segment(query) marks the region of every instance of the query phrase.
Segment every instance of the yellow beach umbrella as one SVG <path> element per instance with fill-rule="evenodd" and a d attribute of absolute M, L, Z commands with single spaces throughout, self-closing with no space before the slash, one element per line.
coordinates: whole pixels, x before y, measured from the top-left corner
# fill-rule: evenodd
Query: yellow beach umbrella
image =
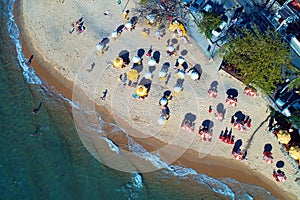
<path fill-rule="evenodd" d="M 289 133 L 285 130 L 279 130 L 278 135 L 277 133 L 278 141 L 283 144 L 288 144 L 291 139 L 291 137 Z"/>
<path fill-rule="evenodd" d="M 300 147 L 298 146 L 293 146 L 289 149 L 289 153 L 292 158 L 296 160 L 300 160 Z"/>
<path fill-rule="evenodd" d="M 139 75 L 137 70 L 132 69 L 127 72 L 127 76 L 128 80 L 132 81 L 136 81 L 138 79 L 138 75 Z"/>
<path fill-rule="evenodd" d="M 116 68 L 120 69 L 121 68 L 124 66 L 124 61 L 121 57 L 117 57 L 113 62 L 112 65 Z"/>
<path fill-rule="evenodd" d="M 136 94 L 141 97 L 142 97 L 146 95 L 147 95 L 147 89 L 144 85 L 140 85 L 137 87 Z"/>

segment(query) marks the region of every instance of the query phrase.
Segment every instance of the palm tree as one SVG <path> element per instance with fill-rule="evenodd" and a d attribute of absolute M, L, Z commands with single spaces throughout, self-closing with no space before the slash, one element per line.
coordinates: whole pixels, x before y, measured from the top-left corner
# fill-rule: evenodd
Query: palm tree
<path fill-rule="evenodd" d="M 298 74 L 298 76 L 292 80 L 289 84 L 289 86 L 288 86 L 290 90 L 296 89 L 296 90 L 300 89 L 300 74 Z"/>
<path fill-rule="evenodd" d="M 212 37 L 212 31 L 219 27 L 222 21 L 221 19 L 221 15 L 217 16 L 216 17 L 213 13 L 209 13 L 207 14 L 203 14 L 203 17 L 199 24 L 198 29 L 199 27 L 199 31 L 202 35 L 203 33 L 207 39 L 211 39 Z"/>

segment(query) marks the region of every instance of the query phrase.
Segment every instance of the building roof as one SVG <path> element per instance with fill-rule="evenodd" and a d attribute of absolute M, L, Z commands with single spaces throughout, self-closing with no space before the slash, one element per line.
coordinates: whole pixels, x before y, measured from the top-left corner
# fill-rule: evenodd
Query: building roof
<path fill-rule="evenodd" d="M 297 13 L 295 14 L 300 15 L 300 0 L 293 0 L 291 1 L 287 4 L 292 11 L 293 9 L 294 13 Z"/>

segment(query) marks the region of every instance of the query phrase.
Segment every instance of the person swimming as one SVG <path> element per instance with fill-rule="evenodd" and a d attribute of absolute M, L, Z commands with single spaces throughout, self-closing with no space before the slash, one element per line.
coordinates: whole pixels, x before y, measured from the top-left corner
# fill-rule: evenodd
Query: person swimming
<path fill-rule="evenodd" d="M 42 103 L 41 101 L 38 107 L 33 109 L 32 112 L 34 114 L 36 114 L 40 109 L 42 105 Z"/>

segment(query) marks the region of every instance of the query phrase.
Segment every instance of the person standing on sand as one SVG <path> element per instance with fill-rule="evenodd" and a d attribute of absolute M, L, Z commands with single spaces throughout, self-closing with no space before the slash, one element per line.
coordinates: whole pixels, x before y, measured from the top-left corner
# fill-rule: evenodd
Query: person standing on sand
<path fill-rule="evenodd" d="M 33 58 L 33 55 L 31 55 L 28 61 L 25 62 L 25 64 L 30 65 Z"/>
<path fill-rule="evenodd" d="M 107 95 L 108 90 L 106 88 L 105 91 L 104 91 L 102 96 L 101 97 L 100 96 L 101 100 L 105 100 L 105 99 Z"/>
<path fill-rule="evenodd" d="M 129 10 L 125 10 L 127 11 L 123 12 L 123 17 L 122 15 L 123 19 L 128 20 L 129 18 L 128 19 Z"/>

